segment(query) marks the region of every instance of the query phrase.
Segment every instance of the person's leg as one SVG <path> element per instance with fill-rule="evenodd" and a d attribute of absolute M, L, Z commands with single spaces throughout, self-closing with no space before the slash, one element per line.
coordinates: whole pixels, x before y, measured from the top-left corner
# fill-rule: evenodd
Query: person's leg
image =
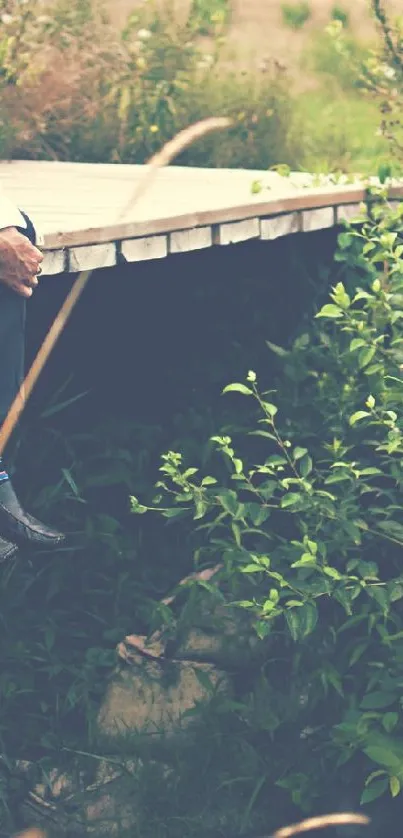
<path fill-rule="evenodd" d="M 0 286 L 0 425 L 2 424 L 20 387 L 23 376 L 24 366 L 25 318 L 26 300 L 4 286 Z"/>
<path fill-rule="evenodd" d="M 5 287 L 0 285 L 0 427 L 4 420 L 13 401 L 18 392 L 23 375 L 24 353 L 25 309 L 25 300 Z M 0 563 L 10 559 L 16 553 L 17 549 L 14 545 L 0 537 Z M 0 486 L 9 477 L 0 457 Z"/>
<path fill-rule="evenodd" d="M 0 427 L 20 389 L 24 373 L 25 327 L 25 299 L 12 291 L 0 285 Z M 5 466 L 0 457 L 0 536 L 18 544 L 27 544 L 42 547 L 54 547 L 62 543 L 64 535 L 51 529 L 34 518 L 23 510 L 16 496 Z M 27 222 L 27 230 L 20 229 L 35 244 L 35 231 L 28 217 L 24 216 Z M 0 542 L 0 562 L 6 558 L 3 554 L 5 549 Z"/>

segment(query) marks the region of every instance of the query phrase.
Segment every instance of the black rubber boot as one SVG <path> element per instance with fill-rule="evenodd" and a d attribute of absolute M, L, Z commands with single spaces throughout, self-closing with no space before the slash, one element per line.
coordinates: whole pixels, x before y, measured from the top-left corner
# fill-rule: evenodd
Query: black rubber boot
<path fill-rule="evenodd" d="M 5 480 L 0 485 L 0 530 L 1 536 L 19 545 L 43 548 L 45 547 L 54 548 L 59 546 L 65 541 L 65 536 L 61 533 L 48 527 L 23 510 L 13 488 L 10 480 Z"/>
<path fill-rule="evenodd" d="M 1 538 L 0 539 L 0 565 L 4 563 L 14 557 L 18 551 L 18 547 L 16 545 Z"/>

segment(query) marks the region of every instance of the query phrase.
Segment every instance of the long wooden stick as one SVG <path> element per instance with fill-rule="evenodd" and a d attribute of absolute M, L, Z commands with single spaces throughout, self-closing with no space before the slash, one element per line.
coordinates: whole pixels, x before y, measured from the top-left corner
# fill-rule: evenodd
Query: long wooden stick
<path fill-rule="evenodd" d="M 76 304 L 94 271 L 94 270 L 80 272 L 71 290 L 65 300 L 47 334 L 17 395 L 0 430 L 0 456 L 1 456 L 22 414 L 39 377 L 47 362 Z M 231 120 L 223 117 L 217 118 L 212 117 L 198 122 L 180 132 L 150 159 L 145 173 L 130 199 L 117 219 L 117 224 L 128 214 L 148 190 L 156 175 L 158 169 L 167 165 L 182 151 L 194 142 L 212 131 L 225 129 L 231 125 Z"/>

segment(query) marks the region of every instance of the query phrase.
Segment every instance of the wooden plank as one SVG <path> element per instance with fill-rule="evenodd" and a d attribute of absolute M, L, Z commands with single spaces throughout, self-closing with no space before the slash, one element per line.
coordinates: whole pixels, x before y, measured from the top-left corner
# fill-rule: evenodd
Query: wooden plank
<path fill-rule="evenodd" d="M 135 187 L 148 167 L 139 165 L 64 163 L 56 161 L 14 161 L 0 163 L 0 178 L 9 197 L 19 206 L 27 211 L 44 234 L 44 246 L 48 250 L 121 241 L 237 222 L 268 218 L 282 214 L 356 204 L 366 199 L 366 186 L 361 182 L 344 185 L 327 184 L 320 187 L 312 187 L 312 178 L 308 174 L 297 173 L 285 178 L 272 171 L 198 169 L 172 166 L 158 171 L 156 180 L 149 192 L 126 218 L 121 215 Z M 403 197 L 403 185 L 397 183 L 390 191 L 393 198 Z M 262 183 L 260 194 L 251 194 L 251 183 L 257 180 Z"/>

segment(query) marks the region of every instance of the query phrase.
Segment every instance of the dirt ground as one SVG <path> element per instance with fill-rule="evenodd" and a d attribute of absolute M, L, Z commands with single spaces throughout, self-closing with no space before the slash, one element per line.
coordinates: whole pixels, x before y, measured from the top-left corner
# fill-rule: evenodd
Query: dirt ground
<path fill-rule="evenodd" d="M 372 38 L 374 34 L 374 28 L 369 9 L 370 0 L 318 0 L 310 0 L 312 12 L 311 18 L 300 31 L 294 31 L 285 26 L 282 19 L 282 0 L 232 0 L 232 20 L 228 37 L 228 46 L 237 56 L 242 63 L 253 65 L 260 64 L 264 59 L 275 58 L 288 64 L 294 63 L 300 55 L 313 31 L 323 28 L 329 21 L 332 8 L 337 4 L 349 13 L 351 29 L 357 37 L 365 39 Z M 113 5 L 115 19 L 119 22 L 145 0 L 110 0 Z M 403 13 L 403 0 L 385 0 L 385 9 L 392 13 Z M 176 0 L 176 7 L 180 13 L 189 5 L 190 0 Z"/>

